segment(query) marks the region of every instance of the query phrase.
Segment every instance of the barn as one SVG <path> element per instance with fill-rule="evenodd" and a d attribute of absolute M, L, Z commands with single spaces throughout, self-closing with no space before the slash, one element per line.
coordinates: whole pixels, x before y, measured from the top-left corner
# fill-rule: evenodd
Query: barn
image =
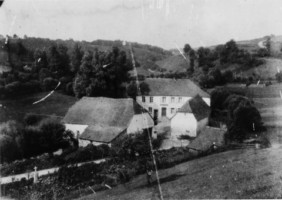
<path fill-rule="evenodd" d="M 132 99 L 116 99 L 101 97 L 83 97 L 70 108 L 63 120 L 67 130 L 71 130 L 79 140 L 79 146 L 85 146 L 90 143 L 95 145 L 106 144 L 110 146 L 121 137 L 126 134 L 135 134 L 147 130 L 153 134 L 154 122 L 150 114 L 135 101 Z"/>

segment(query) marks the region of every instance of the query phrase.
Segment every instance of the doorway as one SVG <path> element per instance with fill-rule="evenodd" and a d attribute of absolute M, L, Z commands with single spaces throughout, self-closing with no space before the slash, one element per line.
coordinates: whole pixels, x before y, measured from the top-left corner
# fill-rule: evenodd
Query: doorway
<path fill-rule="evenodd" d="M 166 107 L 162 107 L 161 114 L 161 116 L 166 116 L 167 108 Z"/>

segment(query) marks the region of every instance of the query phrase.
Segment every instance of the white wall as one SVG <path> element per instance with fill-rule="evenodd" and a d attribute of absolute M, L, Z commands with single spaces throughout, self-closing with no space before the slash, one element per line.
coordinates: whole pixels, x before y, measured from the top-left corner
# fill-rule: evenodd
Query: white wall
<path fill-rule="evenodd" d="M 79 133 L 81 135 L 85 130 L 88 126 L 89 125 L 74 124 L 65 124 L 66 130 L 69 130 L 73 132 L 75 136 L 75 138 L 77 137 L 77 133 Z"/>
<path fill-rule="evenodd" d="M 192 98 L 193 97 L 181 97 L 181 101 L 179 101 L 179 96 L 166 96 L 166 102 L 162 102 L 162 97 L 164 96 L 153 96 L 153 102 L 150 102 L 150 96 L 145 96 L 145 102 L 142 102 L 142 96 L 137 96 L 136 99 L 137 102 L 147 110 L 149 111 L 149 107 L 153 108 L 152 109 L 152 113 L 151 114 L 153 118 L 154 116 L 154 109 L 157 109 L 158 111 L 158 118 L 161 118 L 161 115 L 162 107 L 165 107 L 167 110 L 167 117 L 170 118 L 174 116 L 177 110 L 178 109 L 182 107 L 188 100 Z M 203 99 L 210 107 L 210 98 L 203 98 Z M 174 112 L 172 113 L 171 114 L 171 109 L 174 108 Z M 174 97 L 174 102 L 172 101 L 172 97 Z"/>
<path fill-rule="evenodd" d="M 192 137 L 196 137 L 197 135 L 197 122 L 193 114 L 189 113 L 177 113 L 171 120 L 171 136 L 172 138 L 176 138 L 181 135 L 188 135 Z"/>
<path fill-rule="evenodd" d="M 154 122 L 151 116 L 147 113 L 143 113 L 143 114 L 134 115 L 127 129 L 127 134 L 132 134 L 136 133 L 141 132 L 144 130 L 142 129 L 153 128 L 154 126 Z M 154 130 L 151 131 L 154 133 Z"/>

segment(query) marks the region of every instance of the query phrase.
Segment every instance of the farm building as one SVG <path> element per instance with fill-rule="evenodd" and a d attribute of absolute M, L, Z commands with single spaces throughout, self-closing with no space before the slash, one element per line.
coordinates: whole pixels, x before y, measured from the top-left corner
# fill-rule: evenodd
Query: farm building
<path fill-rule="evenodd" d="M 198 95 L 197 95 L 191 99 L 188 100 L 177 112 L 171 119 L 171 138 L 177 139 L 180 135 L 186 135 L 192 137 L 196 137 L 199 132 L 204 128 L 207 126 L 210 113 L 210 108 L 206 102 Z"/>
<path fill-rule="evenodd" d="M 213 144 L 219 147 L 224 145 L 225 143 L 224 137 L 227 130 L 225 127 L 218 128 L 214 127 L 206 126 L 206 127 L 202 129 L 198 135 L 188 146 L 190 148 L 197 149 L 202 151 L 206 151 L 211 148 L 211 147 Z"/>
<path fill-rule="evenodd" d="M 165 117 L 171 118 L 177 111 L 179 109 L 190 99 L 199 94 L 207 104 L 210 105 L 210 98 L 209 94 L 204 91 L 198 86 L 189 79 L 181 79 L 175 80 L 177 79 L 157 78 L 147 78 L 144 82 L 148 84 L 149 88 L 148 94 L 141 96 L 137 96 L 136 101 L 146 109 L 154 117 L 160 118 Z"/>
<path fill-rule="evenodd" d="M 133 134 L 141 132 L 144 130 L 149 130 L 152 134 L 153 132 L 154 123 L 152 118 L 146 110 L 144 109 L 132 99 L 116 99 L 100 97 L 96 98 L 84 97 L 74 104 L 68 111 L 62 122 L 66 125 L 66 129 L 71 130 L 79 140 L 79 146 L 85 146 L 90 143 L 95 145 L 104 144 L 112 145 L 119 138 L 126 134 Z"/>

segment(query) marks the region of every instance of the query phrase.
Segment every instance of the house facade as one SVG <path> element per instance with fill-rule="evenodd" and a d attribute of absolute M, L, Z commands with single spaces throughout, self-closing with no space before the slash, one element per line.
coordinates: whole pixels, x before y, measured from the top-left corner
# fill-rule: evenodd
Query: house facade
<path fill-rule="evenodd" d="M 178 139 L 181 135 L 185 135 L 191 137 L 196 137 L 198 133 L 202 130 L 207 126 L 209 121 L 210 109 L 206 102 L 198 95 L 196 95 L 196 96 L 186 102 L 177 112 L 171 119 L 171 138 L 174 139 Z"/>
<path fill-rule="evenodd" d="M 189 100 L 195 96 L 200 95 L 207 104 L 210 105 L 210 98 L 209 94 L 204 91 L 198 86 L 189 79 L 180 79 L 176 80 L 174 79 L 152 78 L 147 78 L 144 82 L 148 84 L 150 91 L 145 95 L 136 97 L 136 101 L 141 105 L 151 114 L 153 118 L 155 117 L 159 118 L 166 117 L 170 118 L 174 116 L 179 109 Z"/>
<path fill-rule="evenodd" d="M 142 132 L 146 130 L 153 134 L 154 122 L 150 114 L 136 102 L 132 99 L 116 99 L 100 97 L 96 98 L 84 97 L 74 104 L 69 110 L 63 120 L 67 130 L 71 130 L 79 140 L 79 146 L 85 146 L 91 143 L 95 145 L 106 144 L 110 145 L 126 134 L 134 134 Z"/>

